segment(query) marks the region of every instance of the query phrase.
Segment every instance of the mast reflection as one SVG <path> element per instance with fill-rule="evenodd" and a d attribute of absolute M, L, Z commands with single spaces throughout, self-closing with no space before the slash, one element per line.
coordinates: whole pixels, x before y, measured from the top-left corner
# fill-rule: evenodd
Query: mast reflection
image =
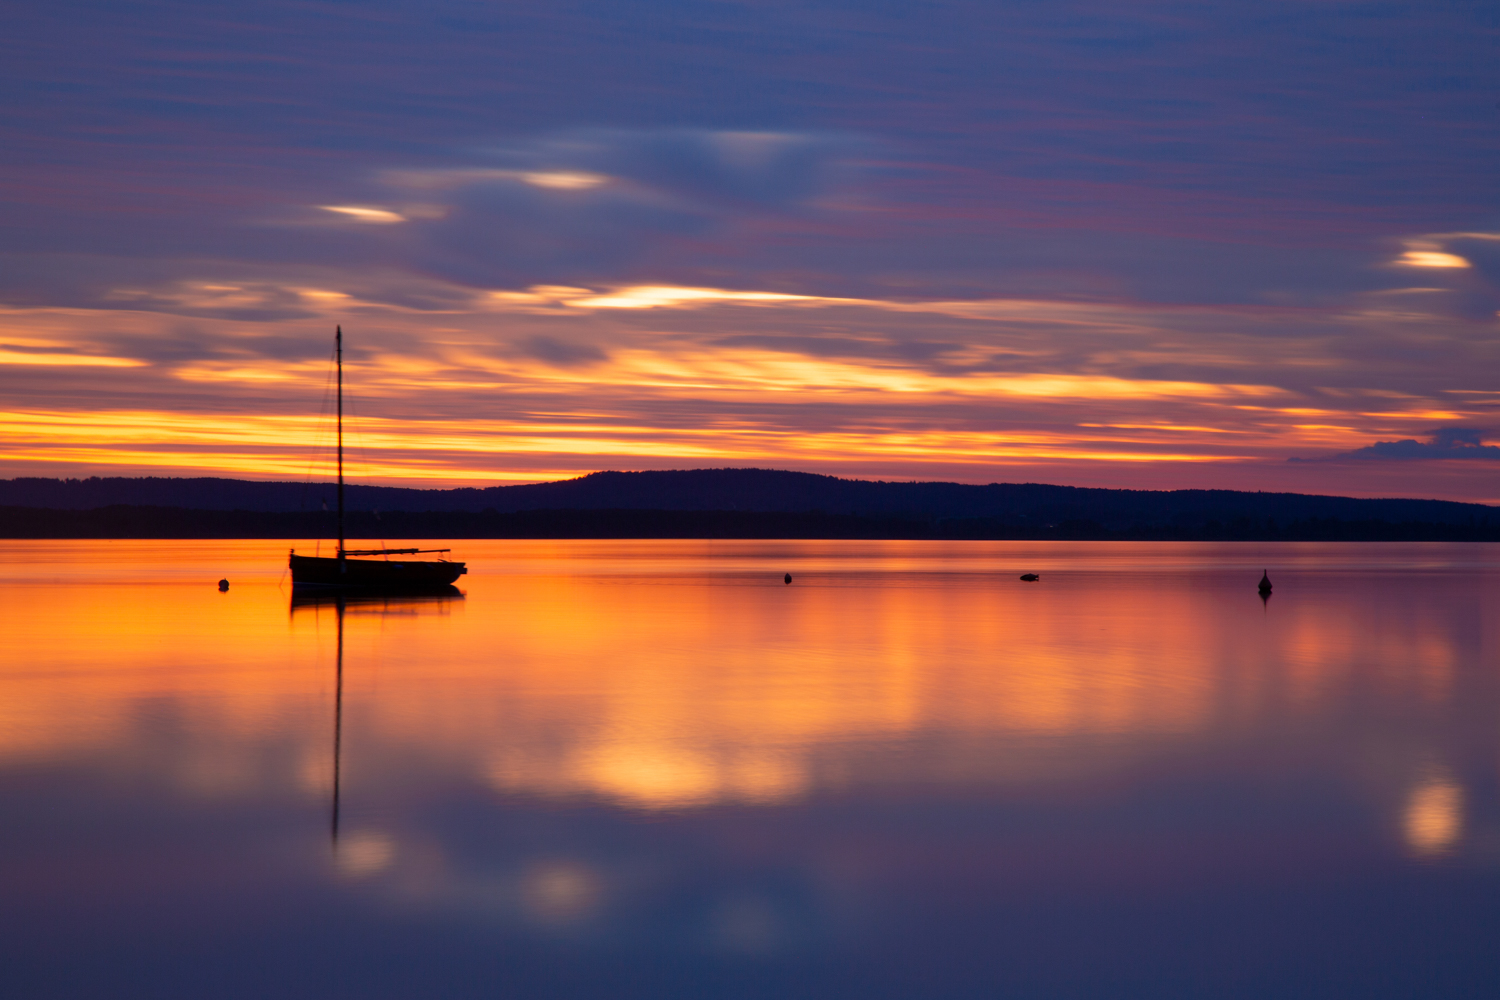
<path fill-rule="evenodd" d="M 340 594 L 336 599 L 337 638 L 336 643 L 336 683 L 332 797 L 331 838 L 333 852 L 337 852 L 340 809 L 342 707 L 342 695 L 344 640 L 344 621 L 346 609 L 346 599 Z"/>
<path fill-rule="evenodd" d="M 333 749 L 333 771 L 330 833 L 333 850 L 337 854 L 340 822 L 341 780 L 342 705 L 344 666 L 344 630 L 346 613 L 381 616 L 421 614 L 425 612 L 443 613 L 456 600 L 464 600 L 465 594 L 456 587 L 445 586 L 408 593 L 352 593 L 342 590 L 294 589 L 290 602 L 290 613 L 295 616 L 299 611 L 334 608 L 336 621 L 336 671 Z"/>

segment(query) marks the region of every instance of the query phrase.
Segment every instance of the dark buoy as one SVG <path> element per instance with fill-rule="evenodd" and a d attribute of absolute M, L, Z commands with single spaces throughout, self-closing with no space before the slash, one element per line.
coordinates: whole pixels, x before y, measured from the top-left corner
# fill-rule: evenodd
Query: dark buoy
<path fill-rule="evenodd" d="M 1272 585 L 1269 580 L 1267 571 L 1263 570 L 1263 575 L 1258 587 L 1259 594 L 1268 595 L 1272 592 Z"/>
<path fill-rule="evenodd" d="M 792 577 L 790 573 L 784 574 L 784 583 L 788 584 L 792 583 Z"/>
<path fill-rule="evenodd" d="M 229 581 L 226 579 L 221 579 L 218 583 L 218 587 L 219 591 L 224 592 L 229 589 Z"/>
<path fill-rule="evenodd" d="M 1018 578 L 1022 581 L 1031 582 L 1039 581 L 1039 575 L 1034 573 L 1025 573 Z"/>

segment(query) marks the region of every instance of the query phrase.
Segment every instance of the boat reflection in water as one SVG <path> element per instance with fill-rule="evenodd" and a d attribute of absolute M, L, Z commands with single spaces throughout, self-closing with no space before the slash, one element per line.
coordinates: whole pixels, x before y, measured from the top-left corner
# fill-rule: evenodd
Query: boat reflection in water
<path fill-rule="evenodd" d="M 6 647 L 0 668 L 0 954 L 7 997 L 360 997 L 364 1000 L 489 997 L 499 989 L 538 1000 L 790 997 L 1228 1000 L 1491 996 L 1500 977 L 1500 554 L 1494 546 L 666 540 L 472 540 L 466 591 L 405 595 L 280 589 L 287 540 L 17 541 L 0 554 Z M 1260 604 L 1255 582 L 1275 568 L 1276 607 Z"/>
<path fill-rule="evenodd" d="M 300 610 L 330 608 L 336 612 L 335 682 L 330 835 L 334 852 L 338 856 L 342 773 L 342 745 L 344 688 L 345 618 L 349 611 L 379 615 L 396 614 L 419 614 L 425 611 L 445 611 L 454 599 L 463 600 L 465 593 L 451 586 L 428 587 L 406 594 L 395 594 L 386 589 L 379 593 L 354 591 L 337 588 L 294 588 L 290 607 L 293 614 Z"/>
<path fill-rule="evenodd" d="M 380 613 L 409 614 L 444 606 L 455 600 L 463 600 L 466 594 L 453 585 L 438 585 L 405 589 L 390 587 L 366 590 L 349 590 L 334 588 L 294 587 L 289 605 L 293 612 L 305 608 L 337 608 L 340 622 L 346 609 L 359 613 Z"/>

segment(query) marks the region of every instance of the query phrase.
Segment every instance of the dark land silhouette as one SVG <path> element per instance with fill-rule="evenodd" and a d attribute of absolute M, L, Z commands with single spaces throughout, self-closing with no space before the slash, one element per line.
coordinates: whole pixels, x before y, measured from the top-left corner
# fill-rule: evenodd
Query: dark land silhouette
<path fill-rule="evenodd" d="M 1216 490 L 1141 491 L 1083 488 L 1038 484 L 966 484 L 852 480 L 806 473 L 756 469 L 708 469 L 654 472 L 602 472 L 567 481 L 530 485 L 440 490 L 348 485 L 348 536 L 369 538 L 642 537 L 1229 540 L 1500 540 L 1500 507 L 1433 500 L 1383 499 Z M 151 537 L 155 538 L 316 537 L 330 533 L 334 487 L 325 485 L 204 478 L 96 478 L 77 480 L 25 478 L 0 482 L 0 536 L 15 538 Z"/>

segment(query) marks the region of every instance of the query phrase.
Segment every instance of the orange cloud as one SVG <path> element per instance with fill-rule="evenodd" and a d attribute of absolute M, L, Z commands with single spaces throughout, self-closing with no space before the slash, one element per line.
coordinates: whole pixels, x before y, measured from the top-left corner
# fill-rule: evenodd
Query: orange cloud
<path fill-rule="evenodd" d="M 1453 384 L 1433 393 L 1322 385 L 1339 366 L 1338 340 L 1287 347 L 1271 364 L 1253 364 L 1252 331 L 1288 322 L 1287 310 L 1154 309 L 1136 305 L 1029 300 L 921 301 L 846 299 L 763 291 L 648 285 L 612 287 L 536 286 L 520 291 L 420 292 L 444 309 L 380 304 L 376 289 L 340 284 L 327 274 L 292 284 L 265 280 L 184 282 L 139 292 L 132 310 L 10 310 L 0 314 L 8 346 L 0 358 L 37 375 L 17 384 L 0 416 L 0 468 L 19 471 L 201 472 L 293 480 L 325 467 L 330 431 L 316 414 L 329 389 L 327 328 L 347 327 L 351 474 L 364 480 L 495 483 L 557 478 L 602 468 L 767 465 L 854 474 L 992 481 L 1000 468 L 1091 469 L 1146 469 L 1258 466 L 1294 455 L 1350 451 L 1377 439 L 1424 436 L 1443 423 L 1479 423 L 1489 399 Z M 312 319 L 262 319 L 262 310 L 288 303 Z M 1288 371 L 1321 371 L 1318 384 L 1287 384 Z M 202 311 L 190 334 L 176 315 L 156 309 Z M 1223 329 L 1209 350 L 1188 329 Z M 1341 331 L 1346 318 L 1334 315 L 1328 329 Z"/>

